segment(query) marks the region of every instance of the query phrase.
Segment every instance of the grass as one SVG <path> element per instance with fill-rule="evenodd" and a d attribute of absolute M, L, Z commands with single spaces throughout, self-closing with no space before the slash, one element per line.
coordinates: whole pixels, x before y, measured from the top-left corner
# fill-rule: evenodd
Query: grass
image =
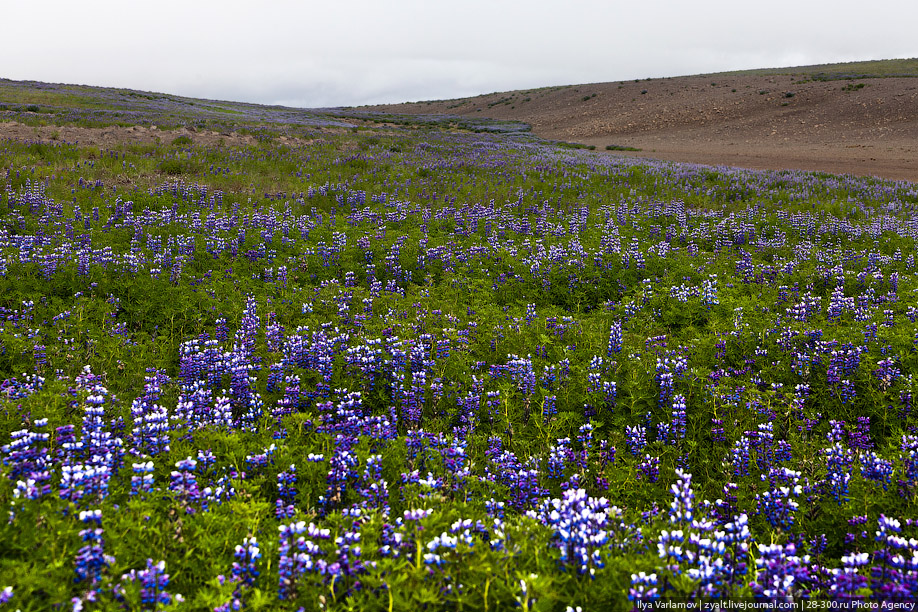
<path fill-rule="evenodd" d="M 918 77 L 918 58 L 904 59 L 878 60 L 802 66 L 782 68 L 758 69 L 726 72 L 714 74 L 728 76 L 760 76 L 783 75 L 804 75 L 816 80 L 843 80 L 865 78 Z"/>
<path fill-rule="evenodd" d="M 120 108 L 117 104 L 102 101 L 94 97 L 92 93 L 82 95 L 78 93 L 67 91 L 60 92 L 56 91 L 46 91 L 22 87 L 18 85 L 11 85 L 4 80 L 0 80 L 0 102 L 7 104 L 16 104 L 22 106 L 50 106 L 62 108 L 97 109 L 114 110 Z"/>

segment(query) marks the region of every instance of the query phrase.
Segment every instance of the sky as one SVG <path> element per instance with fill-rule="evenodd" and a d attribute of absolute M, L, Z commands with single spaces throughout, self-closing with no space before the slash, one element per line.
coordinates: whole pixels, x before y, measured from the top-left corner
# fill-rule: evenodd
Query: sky
<path fill-rule="evenodd" d="M 84 0 L 80 2 L 49 0 L 0 0 L 0 78 L 128 88 L 196 97 L 312 108 L 454 98 L 515 89 L 699 74 L 721 71 L 881 59 L 918 57 L 918 4 L 912 0 L 780 0 L 606 1 L 410 0 L 263 0 L 259 2 L 231 0 Z"/>

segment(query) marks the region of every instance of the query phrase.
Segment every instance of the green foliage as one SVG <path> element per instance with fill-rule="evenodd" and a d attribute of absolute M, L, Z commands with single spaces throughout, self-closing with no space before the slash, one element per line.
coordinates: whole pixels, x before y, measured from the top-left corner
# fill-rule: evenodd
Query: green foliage
<path fill-rule="evenodd" d="M 159 165 L 158 169 L 160 173 L 169 176 L 177 176 L 185 174 L 195 174 L 198 168 L 198 164 L 187 160 L 172 158 L 174 159 L 164 159 Z"/>
<path fill-rule="evenodd" d="M 317 522 L 339 535 L 354 525 L 339 507 L 362 501 L 355 490 L 344 490 L 331 513 L 321 508 L 335 436 L 319 429 L 327 417 L 312 404 L 290 415 L 265 415 L 248 430 L 174 428 L 169 451 L 154 457 L 156 492 L 130 497 L 131 455 L 114 475 L 102 508 L 106 551 L 114 560 L 102 573 L 107 592 L 99 607 L 122 608 L 109 595 L 124 573 L 143 568 L 148 558 L 165 561 L 172 592 L 186 595 L 186 609 L 212 609 L 230 599 L 236 586 L 215 577 L 230 574 L 235 546 L 254 534 L 262 547 L 261 577 L 244 595 L 247 609 L 511 609 L 624 609 L 631 574 L 660 566 L 653 545 L 667 519 L 640 516 L 672 501 L 668 486 L 680 461 L 693 472 L 698 499 L 718 499 L 727 481 L 737 483 L 740 507 L 753 509 L 764 482 L 757 470 L 733 477 L 730 444 L 767 421 L 811 483 L 823 482 L 828 421 L 870 417 L 870 438 L 882 457 L 896 457 L 901 436 L 916 427 L 915 415 L 901 412 L 901 393 L 915 393 L 913 380 L 885 389 L 871 370 L 880 358 L 894 356 L 903 372 L 918 371 L 908 299 L 918 287 L 903 258 L 913 250 L 913 239 L 894 228 L 918 202 L 911 190 L 879 181 L 858 182 L 798 173 L 754 175 L 698 168 L 684 169 L 583 152 L 593 145 L 534 142 L 518 124 L 379 116 L 368 131 L 251 122 L 228 129 L 257 138 L 254 146 L 202 147 L 184 135 L 167 144 L 131 144 L 104 150 L 84 145 L 3 143 L 9 174 L 3 185 L 3 273 L 0 277 L 0 379 L 20 379 L 25 372 L 44 376 L 46 387 L 26 397 L 2 396 L 0 439 L 47 417 L 49 430 L 81 423 L 86 403 L 72 382 L 88 366 L 105 379 L 107 423 L 125 423 L 118 436 L 131 441 L 132 407 L 153 367 L 178 380 L 181 344 L 215 335 L 217 318 L 226 318 L 232 346 L 247 296 L 256 299 L 260 321 L 280 324 L 287 334 L 346 329 L 349 344 L 377 338 L 387 347 L 420 340 L 449 341 L 450 355 L 425 354 L 445 391 L 422 390 L 420 427 L 449 437 L 461 424 L 458 402 L 476 379 L 499 398 L 493 407 L 480 402 L 466 453 L 470 474 L 461 484 L 438 448 L 415 458 L 405 439 L 410 427 L 391 379 L 364 377 L 338 352 L 326 372 L 299 364 L 286 371 L 317 401 L 323 388 L 361 391 L 367 415 L 394 417 L 400 438 L 383 442 L 363 439 L 352 449 L 360 471 L 371 454 L 380 454 L 389 517 L 374 509 L 360 519 L 362 556 L 373 564 L 355 581 L 327 584 L 315 574 L 301 577 L 296 598 L 278 602 L 278 526 L 283 522 Z M 586 422 L 617 452 L 614 462 L 600 467 L 595 447 L 562 478 L 541 478 L 549 497 L 558 497 L 575 470 L 584 489 L 625 509 L 622 521 L 644 525 L 644 542 L 601 551 L 605 566 L 594 579 L 562 565 L 552 529 L 514 509 L 507 510 L 503 551 L 478 542 L 445 552 L 446 570 L 417 560 L 425 544 L 463 518 L 494 525 L 484 502 L 513 496 L 513 485 L 486 477 L 496 470 L 487 448 L 494 437 L 522 461 L 542 462 L 559 439 L 576 439 Z M 59 475 L 42 501 L 14 500 L 14 480 L 4 464 L 0 506 L 14 510 L 14 521 L 0 523 L 0 587 L 13 584 L 21 610 L 44 610 L 69 603 L 86 589 L 74 583 L 74 556 L 80 547 L 78 510 L 59 498 Z M 772 528 L 761 515 L 749 518 L 761 542 L 804 541 L 810 534 L 827 534 L 826 558 L 836 559 L 847 550 L 839 526 L 856 514 L 908 516 L 915 510 L 915 490 L 884 489 L 854 473 L 848 502 L 840 504 L 818 488 L 793 529 Z M 676 445 L 652 439 L 644 451 L 661 459 L 659 485 L 646 484 L 626 444 L 625 427 L 672 418 L 660 399 L 652 337 L 666 335 L 667 349 L 680 349 L 690 365 L 677 384 L 688 405 L 687 436 Z M 204 448 L 213 452 L 236 497 L 193 513 L 167 486 L 176 463 Z M 882 302 L 896 320 L 868 343 L 851 311 L 831 322 L 824 313 L 843 265 L 841 286 L 850 298 L 873 286 L 889 291 L 890 272 L 902 274 L 897 298 Z M 823 341 L 851 342 L 867 348 L 851 378 L 857 397 L 846 401 L 827 380 L 825 358 L 802 371 L 792 359 L 817 328 Z M 532 355 L 539 376 L 565 361 L 570 372 L 552 386 L 542 381 L 530 396 L 488 367 L 506 365 L 510 355 Z M 410 556 L 382 555 L 380 535 L 403 511 L 431 508 Z M 254 344 L 253 387 L 271 410 L 285 391 L 268 391 L 267 366 L 282 359 L 284 347 L 270 347 L 261 326 Z M 274 517 L 278 475 L 293 463 L 298 469 L 296 516 L 283 521 Z M 822 300 L 818 313 L 801 322 L 788 315 L 790 286 Z M 607 405 L 588 379 L 593 356 L 603 356 L 603 380 L 618 385 L 615 403 Z M 672 291 L 682 285 L 696 291 L 711 274 L 720 278 L 719 304 Z M 400 481 L 414 469 L 447 482 L 442 490 Z M 612 322 L 624 322 L 622 353 L 606 353 Z M 245 458 L 277 445 L 268 466 L 252 470 Z M 790 407 L 794 385 L 807 381 L 811 391 L 800 409 Z M 160 403 L 174 409 L 181 391 L 175 381 L 164 386 Z M 39 204 L 12 202 L 35 185 L 47 186 Z M 118 252 L 117 263 L 78 268 L 80 249 L 96 262 Z M 125 607 L 139 607 L 139 587 L 125 583 Z M 25 236 L 35 236 L 43 257 L 26 257 Z M 133 102 L 162 101 L 158 96 L 117 92 Z M 712 435 L 712 418 L 722 419 L 726 444 Z M 192 245 L 172 276 L 182 237 Z M 748 254 L 754 268 L 745 276 L 736 266 Z M 674 587 L 690 593 L 693 585 L 683 576 Z M 47 364 L 37 362 L 36 345 L 46 348 Z M 782 333 L 792 334 L 796 345 L 783 349 Z M 326 455 L 326 463 L 306 461 L 310 453 Z M 634 242 L 644 261 L 627 253 Z"/>

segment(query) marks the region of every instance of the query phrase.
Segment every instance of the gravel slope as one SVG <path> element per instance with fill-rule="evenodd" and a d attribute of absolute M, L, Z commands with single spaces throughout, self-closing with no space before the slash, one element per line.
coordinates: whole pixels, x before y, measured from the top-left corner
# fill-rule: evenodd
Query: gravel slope
<path fill-rule="evenodd" d="M 464 99 L 366 107 L 370 110 L 401 113 L 438 113 L 521 121 L 531 124 L 533 133 L 541 137 L 593 145 L 600 151 L 608 145 L 640 148 L 639 152 L 610 152 L 666 160 L 767 169 L 798 169 L 874 176 L 918 182 L 918 78 L 864 78 L 821 81 L 802 75 L 710 75 L 555 87 L 490 94 Z"/>

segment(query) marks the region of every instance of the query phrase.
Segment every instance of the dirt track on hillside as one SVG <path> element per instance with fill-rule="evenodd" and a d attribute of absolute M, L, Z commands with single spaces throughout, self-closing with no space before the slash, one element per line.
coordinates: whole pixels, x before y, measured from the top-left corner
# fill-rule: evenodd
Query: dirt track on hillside
<path fill-rule="evenodd" d="M 468 99 L 368 107 L 372 110 L 402 113 L 439 113 L 529 122 L 534 134 L 545 138 L 594 145 L 601 151 L 608 145 L 640 148 L 639 152 L 613 152 L 609 154 L 761 169 L 796 169 L 888 178 L 918 182 L 918 78 L 866 78 L 853 80 L 805 81 L 799 75 L 727 77 L 720 75 L 619 82 L 496 93 Z"/>
<path fill-rule="evenodd" d="M 185 128 L 170 130 L 160 130 L 155 127 L 131 126 L 132 127 L 114 126 L 95 128 L 72 126 L 45 126 L 35 127 L 13 121 L 0 122 L 0 139 L 9 139 L 24 142 L 61 142 L 109 148 L 124 144 L 150 145 L 155 144 L 168 144 L 180 136 L 188 137 L 196 144 L 211 146 L 219 144 L 232 145 L 250 145 L 256 143 L 256 139 L 252 136 L 233 133 L 223 133 Z"/>

